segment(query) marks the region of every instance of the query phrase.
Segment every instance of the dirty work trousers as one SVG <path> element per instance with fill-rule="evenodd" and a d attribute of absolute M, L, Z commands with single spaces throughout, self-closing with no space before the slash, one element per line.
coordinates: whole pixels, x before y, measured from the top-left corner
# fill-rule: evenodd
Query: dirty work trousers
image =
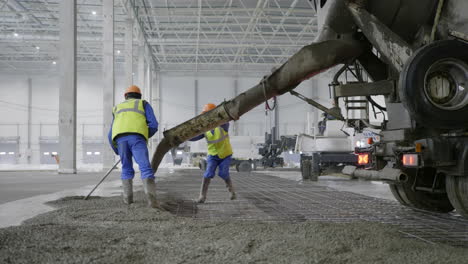
<path fill-rule="evenodd" d="M 121 179 L 126 180 L 134 178 L 135 170 L 134 172 L 132 157 L 138 165 L 141 172 L 141 179 L 154 178 L 154 173 L 151 167 L 149 159 L 148 150 L 146 145 L 146 141 L 144 137 L 140 135 L 127 135 L 125 136 L 119 137 L 115 140 L 118 146 L 118 150 L 122 165 L 122 170 Z"/>
<path fill-rule="evenodd" d="M 216 172 L 216 168 L 218 168 L 218 174 L 221 178 L 225 180 L 229 179 L 229 169 L 232 157 L 232 155 L 229 156 L 223 159 L 221 159 L 216 155 L 217 156 L 208 155 L 207 160 L 207 166 L 206 170 L 204 174 L 204 178 L 210 178 L 210 179 L 214 177 Z"/>

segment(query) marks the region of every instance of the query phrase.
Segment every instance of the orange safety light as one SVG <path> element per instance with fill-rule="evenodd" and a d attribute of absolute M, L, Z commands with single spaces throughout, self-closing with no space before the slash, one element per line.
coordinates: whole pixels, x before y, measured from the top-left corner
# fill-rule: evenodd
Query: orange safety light
<path fill-rule="evenodd" d="M 373 138 L 368 138 L 367 140 L 367 144 L 370 145 L 374 144 L 373 143 Z"/>
<path fill-rule="evenodd" d="M 419 153 L 423 152 L 422 151 L 422 144 L 420 143 L 416 143 L 415 146 L 415 151 Z"/>
<path fill-rule="evenodd" d="M 358 164 L 361 165 L 365 165 L 369 163 L 369 154 L 358 154 Z"/>
<path fill-rule="evenodd" d="M 419 158 L 418 154 L 404 154 L 403 157 L 403 165 L 406 166 L 410 167 L 414 167 L 418 166 L 418 162 Z"/>

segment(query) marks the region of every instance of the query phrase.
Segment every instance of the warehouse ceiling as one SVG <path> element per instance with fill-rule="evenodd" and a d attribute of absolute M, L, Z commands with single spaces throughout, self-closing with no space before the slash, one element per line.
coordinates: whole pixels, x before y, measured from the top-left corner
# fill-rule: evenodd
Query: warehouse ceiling
<path fill-rule="evenodd" d="M 136 60 L 142 32 L 150 47 L 151 56 L 161 71 L 202 71 L 234 72 L 267 71 L 283 62 L 303 46 L 313 41 L 317 32 L 317 24 L 313 2 L 305 0 L 136 0 L 129 2 L 125 0 L 114 0 L 116 70 L 122 72 L 124 60 L 124 42 L 125 22 L 128 17 L 129 5 L 133 6 L 137 14 L 134 33 L 134 60 Z M 0 0 L 0 68 L 2 72 L 22 72 L 26 73 L 50 71 L 55 71 L 59 65 L 59 0 Z M 78 0 L 78 67 L 80 71 L 92 71 L 101 70 L 102 50 L 102 0 Z"/>

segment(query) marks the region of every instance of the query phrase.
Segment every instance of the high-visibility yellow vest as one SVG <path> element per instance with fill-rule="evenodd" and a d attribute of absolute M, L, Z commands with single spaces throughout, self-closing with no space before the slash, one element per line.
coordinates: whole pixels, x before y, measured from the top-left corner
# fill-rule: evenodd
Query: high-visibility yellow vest
<path fill-rule="evenodd" d="M 145 137 L 146 140 L 148 140 L 148 136 L 149 130 L 147 123 L 143 102 L 143 100 L 137 99 L 129 99 L 115 106 L 113 110 L 114 119 L 112 129 L 112 140 L 114 140 L 118 135 L 128 133 L 133 133 L 140 134 Z"/>
<path fill-rule="evenodd" d="M 207 141 L 208 147 L 208 154 L 213 156 L 218 155 L 219 158 L 223 159 L 227 157 L 228 156 L 233 154 L 232 147 L 230 143 L 229 136 L 227 132 L 223 129 L 220 127 L 218 127 L 214 129 L 213 133 L 210 131 L 206 132 L 204 135 Z"/>

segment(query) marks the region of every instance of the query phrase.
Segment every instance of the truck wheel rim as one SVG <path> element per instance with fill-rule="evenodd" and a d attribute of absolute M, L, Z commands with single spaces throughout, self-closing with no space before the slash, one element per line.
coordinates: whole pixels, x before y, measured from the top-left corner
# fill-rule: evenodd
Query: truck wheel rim
<path fill-rule="evenodd" d="M 445 110 L 451 110 L 451 111 L 460 109 L 464 107 L 468 104 L 468 82 L 467 84 L 468 76 L 468 66 L 463 62 L 459 60 L 450 58 L 438 61 L 433 64 L 425 74 L 425 84 L 424 91 L 426 96 L 431 103 L 438 108 Z"/>

